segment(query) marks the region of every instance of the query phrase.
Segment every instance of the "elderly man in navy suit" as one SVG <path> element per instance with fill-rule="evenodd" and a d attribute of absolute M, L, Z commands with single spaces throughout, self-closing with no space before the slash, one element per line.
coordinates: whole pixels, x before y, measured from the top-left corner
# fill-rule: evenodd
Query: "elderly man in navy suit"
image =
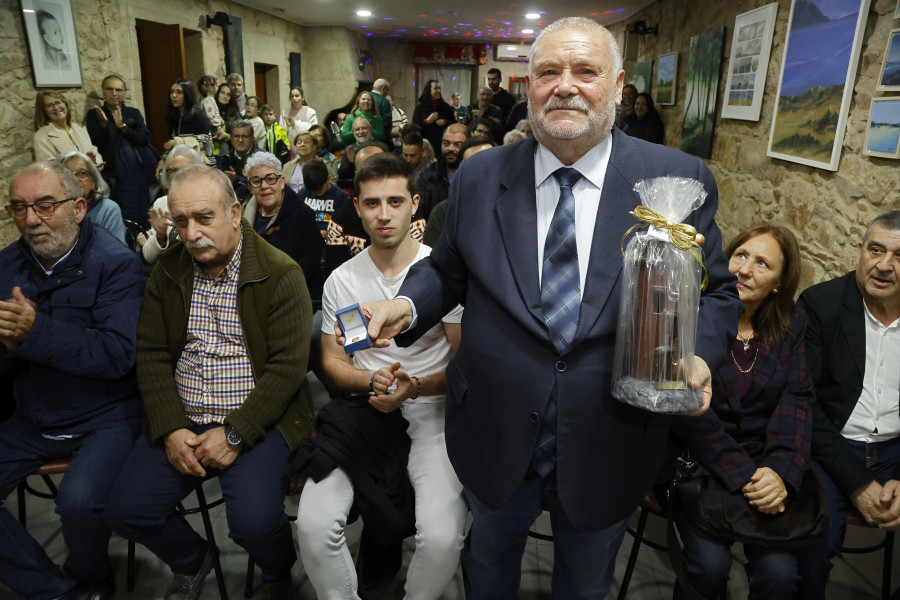
<path fill-rule="evenodd" d="M 637 222 L 628 213 L 640 203 L 633 185 L 644 179 L 668 175 L 699 179 L 709 194 L 704 205 L 687 218 L 704 237 L 709 286 L 701 298 L 696 364 L 700 377 L 690 382 L 709 398 L 710 369 L 718 370 L 735 335 L 740 303 L 721 248 L 721 235 L 714 221 L 718 199 L 715 181 L 704 163 L 675 150 L 629 138 L 613 127 L 624 78 L 618 46 L 609 32 L 589 19 L 567 18 L 548 26 L 533 45 L 528 82 L 534 138 L 509 146 L 486 150 L 465 161 L 453 179 L 445 229 L 430 258 L 414 265 L 396 299 L 366 306 L 371 317 L 369 331 L 379 346 L 396 334 L 402 346 L 431 327 L 458 302 L 465 305 L 460 349 L 447 369 L 446 440 L 451 461 L 464 486 L 474 520 L 462 557 L 468 598 L 516 598 L 527 531 L 542 509 L 550 512 L 555 544 L 553 595 L 559 598 L 605 598 L 628 516 L 651 488 L 662 454 L 670 419 L 616 402 L 610 392 L 623 263 L 619 245 L 625 232 Z"/>

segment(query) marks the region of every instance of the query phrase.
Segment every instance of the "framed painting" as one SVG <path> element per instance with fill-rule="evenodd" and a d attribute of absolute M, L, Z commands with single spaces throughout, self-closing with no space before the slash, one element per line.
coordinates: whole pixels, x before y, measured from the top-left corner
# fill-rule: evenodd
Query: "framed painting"
<path fill-rule="evenodd" d="M 656 94 L 655 102 L 659 105 L 675 105 L 676 96 L 677 62 L 678 56 L 677 52 L 659 56 L 657 61 Z"/>
<path fill-rule="evenodd" d="M 734 39 L 732 44 L 722 113 L 721 117 L 754 121 L 759 121 L 766 81 L 766 77 L 778 7 L 779 3 L 775 2 L 737 16 L 735 20 Z"/>
<path fill-rule="evenodd" d="M 718 92 L 725 33 L 725 27 L 695 35 L 691 38 L 682 129 L 681 150 L 705 158 L 711 158 Z"/>
<path fill-rule="evenodd" d="M 894 11 L 893 19 L 900 19 L 900 0 L 898 0 L 898 3 Z"/>
<path fill-rule="evenodd" d="M 652 81 L 653 60 L 645 61 L 636 62 L 633 71 L 633 82 L 639 93 L 645 92 L 650 94 Z"/>
<path fill-rule="evenodd" d="M 869 119 L 864 150 L 865 155 L 885 158 L 900 159 L 900 97 L 873 98 Z"/>
<path fill-rule="evenodd" d="M 871 0 L 792 0 L 781 70 L 767 153 L 771 157 L 832 171 L 838 168 L 843 140 L 869 7 Z M 823 40 L 828 40 L 829 52 L 823 52 Z"/>
<path fill-rule="evenodd" d="M 21 0 L 23 23 L 33 71 L 35 87 L 81 87 L 83 83 L 77 39 L 71 4 L 71 0 Z"/>
<path fill-rule="evenodd" d="M 891 33 L 888 45 L 885 52 L 881 72 L 876 89 L 878 91 L 900 91 L 900 29 L 895 29 Z"/>

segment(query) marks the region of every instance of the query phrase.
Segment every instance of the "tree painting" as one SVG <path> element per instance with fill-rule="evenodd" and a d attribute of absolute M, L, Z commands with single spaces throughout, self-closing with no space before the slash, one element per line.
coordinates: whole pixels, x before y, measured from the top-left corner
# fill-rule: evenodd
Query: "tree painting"
<path fill-rule="evenodd" d="M 682 150 L 704 158 L 711 158 L 719 82 L 725 34 L 725 27 L 704 32 L 691 38 L 681 144 Z"/>

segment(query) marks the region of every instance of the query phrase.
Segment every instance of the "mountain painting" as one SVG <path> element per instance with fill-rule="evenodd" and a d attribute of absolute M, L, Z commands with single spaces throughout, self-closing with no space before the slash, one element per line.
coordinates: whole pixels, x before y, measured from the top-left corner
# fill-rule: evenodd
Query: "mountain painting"
<path fill-rule="evenodd" d="M 870 0 L 793 0 L 779 86 L 768 151 L 769 156 L 829 170 L 837 170 L 846 122 Z M 823 52 L 822 40 L 828 40 L 828 52 Z"/>
<path fill-rule="evenodd" d="M 885 55 L 881 75 L 877 89 L 879 91 L 900 91 L 900 28 L 892 31 L 890 40 Z"/>

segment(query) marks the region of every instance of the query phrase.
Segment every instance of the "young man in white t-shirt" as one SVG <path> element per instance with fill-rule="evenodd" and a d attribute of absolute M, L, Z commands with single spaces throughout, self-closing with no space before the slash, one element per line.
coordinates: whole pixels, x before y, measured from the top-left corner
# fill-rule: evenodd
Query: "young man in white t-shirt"
<path fill-rule="evenodd" d="M 385 413 L 400 409 L 409 426 L 411 442 L 407 470 L 415 492 L 416 548 L 407 573 L 405 597 L 421 599 L 439 598 L 456 572 L 463 541 L 467 509 L 460 484 L 447 456 L 444 434 L 446 380 L 444 372 L 458 344 L 462 311 L 459 306 L 412 346 L 401 349 L 392 341 L 388 348 L 371 347 L 347 356 L 334 335 L 335 311 L 353 304 L 394 298 L 412 264 L 428 255 L 432 249 L 414 240 L 409 234 L 412 215 L 417 209 L 419 197 L 415 195 L 412 167 L 399 156 L 384 152 L 370 157 L 357 170 L 354 204 L 372 244 L 336 269 L 326 282 L 323 297 L 322 347 L 323 369 L 334 389 L 359 394 L 370 393 L 370 405 Z M 301 559 L 319 598 L 357 598 L 357 578 L 343 532 L 354 497 L 353 485 L 345 472 L 340 467 L 318 482 L 308 479 L 300 500 L 297 523 Z"/>

